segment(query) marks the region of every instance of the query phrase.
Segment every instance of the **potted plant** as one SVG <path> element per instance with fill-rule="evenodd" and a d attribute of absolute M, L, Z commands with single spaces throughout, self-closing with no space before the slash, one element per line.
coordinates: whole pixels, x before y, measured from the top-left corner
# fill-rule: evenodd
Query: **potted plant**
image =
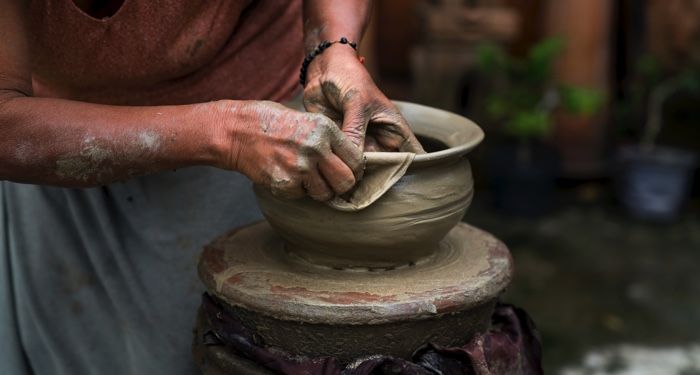
<path fill-rule="evenodd" d="M 646 103 L 646 115 L 639 142 L 635 144 L 621 147 L 617 156 L 618 171 L 616 181 L 618 199 L 627 212 L 634 218 L 658 222 L 667 222 L 677 220 L 684 204 L 688 200 L 697 159 L 696 155 L 692 152 L 669 146 L 660 146 L 656 143 L 664 121 L 664 108 L 669 99 L 681 93 L 700 94 L 700 71 L 696 68 L 689 68 L 673 73 L 659 72 L 658 64 L 649 57 L 640 60 L 638 86 L 653 82 L 651 91 L 646 95 L 643 88 L 638 87 L 633 91 L 632 100 Z M 646 100 L 639 100 L 646 96 Z"/>
<path fill-rule="evenodd" d="M 483 112 L 477 115 L 484 124 L 495 125 L 498 130 L 497 142 L 491 149 L 488 166 L 495 206 L 513 214 L 532 216 L 546 212 L 554 206 L 555 187 L 559 166 L 557 152 L 547 143 L 552 125 L 554 111 L 561 110 L 584 115 L 592 115 L 598 111 L 604 100 L 602 93 L 597 90 L 558 83 L 553 80 L 553 65 L 564 44 L 561 38 L 548 38 L 534 45 L 524 58 L 517 58 L 510 55 L 496 44 L 485 44 L 477 47 L 477 58 L 480 77 L 484 82 L 486 93 L 480 106 Z"/>

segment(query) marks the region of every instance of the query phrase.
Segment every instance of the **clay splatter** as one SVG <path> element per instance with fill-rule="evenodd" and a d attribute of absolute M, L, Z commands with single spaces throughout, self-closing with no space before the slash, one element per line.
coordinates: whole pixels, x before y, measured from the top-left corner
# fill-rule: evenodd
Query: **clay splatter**
<path fill-rule="evenodd" d="M 113 166 L 132 164 L 146 155 L 153 154 L 161 147 L 161 136 L 153 131 L 146 130 L 135 133 L 129 137 L 125 146 L 120 147 L 108 139 L 100 139 L 90 135 L 85 137 L 80 150 L 78 154 L 67 155 L 56 161 L 56 173 L 59 177 L 79 180 L 84 182 L 96 177 L 100 181 L 109 181 L 115 177 Z M 131 176 L 136 174 L 134 169 L 129 169 L 125 175 Z M 114 152 L 113 148 L 121 149 L 119 153 Z"/>
<path fill-rule="evenodd" d="M 25 164 L 31 161 L 31 151 L 32 147 L 29 142 L 21 142 L 16 146 L 15 153 L 15 158 L 23 164 Z"/>
<path fill-rule="evenodd" d="M 83 140 L 83 146 L 78 155 L 63 157 L 56 162 L 56 172 L 59 177 L 66 178 L 74 178 L 82 181 L 86 181 L 94 176 L 99 175 L 101 164 L 112 157 L 111 151 L 97 144 L 95 137 L 89 136 Z"/>
<path fill-rule="evenodd" d="M 150 152 L 156 151 L 160 146 L 161 142 L 160 136 L 158 133 L 151 131 L 143 131 L 138 133 L 137 138 L 138 142 L 138 146 L 141 150 L 145 151 Z"/>

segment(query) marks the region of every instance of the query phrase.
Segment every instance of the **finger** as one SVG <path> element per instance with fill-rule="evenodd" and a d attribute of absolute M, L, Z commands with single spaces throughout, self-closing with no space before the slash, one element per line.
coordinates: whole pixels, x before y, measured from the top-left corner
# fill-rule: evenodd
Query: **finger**
<path fill-rule="evenodd" d="M 305 188 L 307 193 L 312 199 L 323 202 L 327 201 L 334 197 L 334 192 L 328 185 L 324 179 L 319 172 L 317 168 L 311 168 L 307 173 L 303 183 L 303 187 Z"/>
<path fill-rule="evenodd" d="M 307 95 L 306 93 L 303 101 L 304 107 L 307 112 L 316 113 L 322 114 L 331 119 L 339 126 L 341 126 L 342 120 L 342 115 L 329 106 L 328 102 L 323 94 L 310 93 Z"/>
<path fill-rule="evenodd" d="M 319 171 L 325 180 L 335 193 L 337 195 L 341 195 L 349 191 L 355 185 L 356 181 L 353 171 L 337 156 L 333 154 L 329 154 L 322 159 L 319 163 Z"/>
<path fill-rule="evenodd" d="M 350 96 L 350 99 L 343 102 L 343 121 L 341 129 L 351 142 L 360 150 L 362 150 L 364 146 L 364 140 L 367 127 L 370 117 L 370 112 L 368 104 L 358 98 L 356 99 Z"/>
<path fill-rule="evenodd" d="M 399 114 L 400 120 L 399 125 L 403 132 L 404 142 L 400 145 L 399 150 L 403 152 L 425 153 L 425 151 L 412 130 L 403 116 Z"/>
<path fill-rule="evenodd" d="M 375 137 L 368 132 L 366 135 L 365 140 L 364 151 L 367 152 L 378 152 L 383 151 L 381 146 L 378 142 Z"/>
<path fill-rule="evenodd" d="M 382 148 L 397 151 L 419 153 L 425 153 L 423 148 L 403 116 L 394 108 L 387 108 L 387 109 L 375 115 L 369 126 L 368 133 L 375 135 Z"/>
<path fill-rule="evenodd" d="M 323 113 L 324 107 L 321 103 L 317 101 L 313 98 L 304 98 L 303 102 L 305 110 L 308 112 L 315 113 Z"/>
<path fill-rule="evenodd" d="M 364 168 L 364 162 L 362 150 L 350 141 L 346 135 L 337 128 L 332 130 L 331 139 L 331 148 L 334 154 L 339 158 L 348 166 L 353 173 L 356 180 L 361 179 Z"/>
<path fill-rule="evenodd" d="M 410 129 L 407 125 L 401 127 L 401 129 L 406 130 L 403 134 L 403 141 L 399 147 L 399 151 L 406 152 L 410 152 L 418 154 L 425 153 L 425 151 L 415 135 Z"/>

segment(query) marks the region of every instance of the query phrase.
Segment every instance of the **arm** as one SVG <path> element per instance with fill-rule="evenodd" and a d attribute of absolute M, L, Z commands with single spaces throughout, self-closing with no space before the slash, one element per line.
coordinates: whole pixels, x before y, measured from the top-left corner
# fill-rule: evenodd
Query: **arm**
<path fill-rule="evenodd" d="M 226 101 L 180 106 L 134 107 L 100 105 L 57 99 L 32 97 L 29 49 L 26 36 L 24 0 L 11 0 L 0 2 L 0 34 L 3 39 L 0 45 L 0 179 L 20 182 L 75 187 L 97 186 L 139 175 L 193 165 L 210 165 L 242 172 L 257 183 L 270 186 L 274 192 L 291 197 L 308 194 L 317 199 L 328 199 L 349 189 L 355 182 L 353 172 L 361 168 L 361 156 L 331 121 L 322 116 L 299 113 L 270 102 Z"/>
<path fill-rule="evenodd" d="M 26 2 L 14 0 L 0 4 L 0 34 L 3 38 L 0 48 L 0 158 L 0 178 L 20 182 L 70 186 L 93 186 L 125 179 L 131 176 L 190 165 L 212 163 L 216 158 L 216 148 L 212 142 L 213 132 L 203 124 L 210 120 L 196 113 L 208 113 L 199 105 L 180 107 L 119 107 L 98 105 L 55 99 L 32 97 L 29 51 L 25 27 L 26 11 L 23 7 Z"/>
<path fill-rule="evenodd" d="M 2 158 L 0 165 L 0 179 L 31 183 L 73 187 L 86 187 L 106 184 L 139 175 L 193 165 L 213 164 L 221 157 L 214 142 L 215 132 L 207 125 L 212 121 L 213 112 L 204 105 L 159 107 L 113 107 L 54 99 L 34 98 L 12 92 L 6 89 L 0 96 L 0 154 Z"/>
<path fill-rule="evenodd" d="M 333 41 L 343 36 L 347 37 L 351 41 L 355 41 L 359 43 L 367 26 L 372 6 L 372 1 L 314 0 L 304 0 L 304 25 L 305 43 L 306 53 L 310 52 L 320 43 L 325 40 Z"/>
<path fill-rule="evenodd" d="M 347 45 L 334 44 L 311 62 L 308 68 L 306 85 L 304 89 L 304 104 L 308 111 L 322 113 L 342 124 L 343 132 L 361 149 L 374 150 L 424 152 L 405 120 L 387 97 L 378 89 L 367 71 L 359 60 L 355 51 Z M 304 0 L 304 19 L 305 45 L 308 53 L 324 40 L 335 41 L 342 37 L 346 37 L 351 41 L 359 42 L 369 19 L 372 1 L 316 0 Z"/>

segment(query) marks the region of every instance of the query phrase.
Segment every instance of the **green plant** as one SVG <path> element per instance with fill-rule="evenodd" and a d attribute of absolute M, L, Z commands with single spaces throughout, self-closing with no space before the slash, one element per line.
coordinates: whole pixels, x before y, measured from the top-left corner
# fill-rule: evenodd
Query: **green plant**
<path fill-rule="evenodd" d="M 548 38 L 534 45 L 523 59 L 511 56 L 500 46 L 493 44 L 482 44 L 477 49 L 477 63 L 482 76 L 489 81 L 489 89 L 485 98 L 484 114 L 487 121 L 500 124 L 504 133 L 524 140 L 543 138 L 550 133 L 552 122 L 552 112 L 559 107 L 571 113 L 590 115 L 596 113 L 603 104 L 604 97 L 600 90 L 560 84 L 554 81 L 552 71 L 556 58 L 565 46 L 562 38 Z"/>

